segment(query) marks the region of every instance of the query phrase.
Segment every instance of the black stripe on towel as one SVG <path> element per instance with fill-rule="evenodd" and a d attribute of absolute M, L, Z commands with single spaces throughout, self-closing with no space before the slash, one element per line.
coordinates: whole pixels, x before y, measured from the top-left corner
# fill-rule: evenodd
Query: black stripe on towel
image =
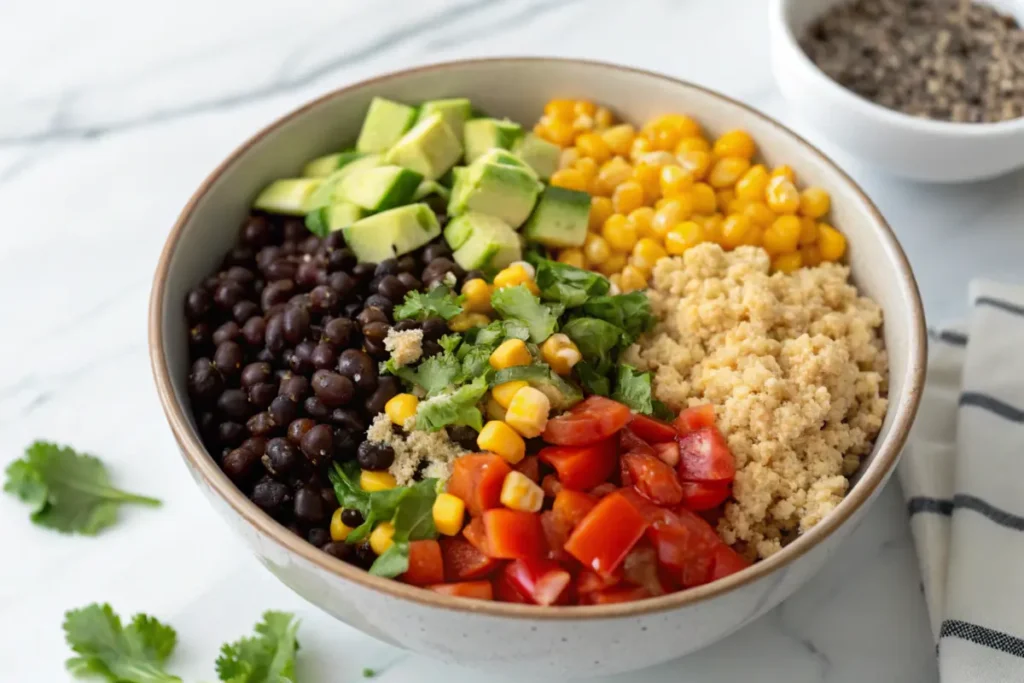
<path fill-rule="evenodd" d="M 937 333 L 937 338 L 941 341 L 950 345 L 963 347 L 967 345 L 968 341 L 968 336 L 962 333 L 950 330 L 942 330 Z"/>
<path fill-rule="evenodd" d="M 1024 530 L 1024 518 L 999 509 L 976 497 L 965 494 L 956 494 L 953 500 L 953 507 L 957 509 L 966 509 L 973 510 L 999 525 L 1017 530 Z"/>
<path fill-rule="evenodd" d="M 996 414 L 1005 419 L 1016 422 L 1024 422 L 1024 411 L 1001 401 L 989 395 L 976 392 L 964 392 L 960 395 L 959 402 L 959 406 L 975 406 Z"/>
<path fill-rule="evenodd" d="M 952 513 L 954 505 L 952 500 L 926 497 L 913 497 L 907 501 L 908 514 L 912 516 L 919 513 L 931 513 L 949 516 Z"/>
<path fill-rule="evenodd" d="M 946 620 L 941 623 L 940 638 L 953 637 L 965 640 L 1019 657 L 1024 657 L 1024 640 L 1008 634 L 982 626 L 958 620 Z"/>
<path fill-rule="evenodd" d="M 974 301 L 976 306 L 990 306 L 1016 315 L 1020 315 L 1024 316 L 1024 308 L 1019 305 L 1015 304 L 991 297 L 980 297 Z"/>

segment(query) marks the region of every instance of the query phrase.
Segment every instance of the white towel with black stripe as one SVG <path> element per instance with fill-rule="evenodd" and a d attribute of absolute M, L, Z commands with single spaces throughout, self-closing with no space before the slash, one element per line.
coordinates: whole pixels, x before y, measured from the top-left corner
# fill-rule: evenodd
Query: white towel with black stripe
<path fill-rule="evenodd" d="M 971 312 L 967 324 L 938 330 L 931 335 L 928 376 L 917 419 L 898 471 L 908 505 L 933 632 L 937 641 L 940 676 L 942 683 L 1024 683 L 1024 353 L 1024 289 L 979 280 L 970 287 Z"/>

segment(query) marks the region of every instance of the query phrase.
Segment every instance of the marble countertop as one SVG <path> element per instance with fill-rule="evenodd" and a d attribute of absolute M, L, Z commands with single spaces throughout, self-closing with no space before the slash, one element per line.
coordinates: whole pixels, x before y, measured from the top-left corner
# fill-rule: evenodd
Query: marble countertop
<path fill-rule="evenodd" d="M 182 466 L 152 387 L 147 357 L 145 314 L 150 280 L 164 236 L 187 197 L 217 162 L 252 132 L 295 106 L 334 87 L 397 68 L 467 56 L 522 54 L 581 56 L 655 69 L 721 90 L 789 123 L 793 120 L 768 71 L 765 0 L 588 0 L 380 0 L 370 3 L 204 1 L 133 3 L 122 0 L 54 1 L 0 5 L 0 141 L 0 299 L 0 467 L 40 437 L 103 455 L 118 483 L 165 500 L 162 510 L 125 510 L 120 524 L 96 539 L 59 536 L 28 524 L 24 508 L 7 496 L 0 496 L 0 681 L 64 681 L 61 618 L 67 608 L 108 600 L 121 612 L 147 611 L 175 625 L 181 638 L 171 667 L 188 681 L 211 680 L 218 645 L 247 632 L 265 608 L 293 610 L 302 618 L 300 672 L 303 681 L 357 681 L 364 666 L 376 669 L 380 682 L 501 680 L 404 653 L 339 624 L 295 596 L 258 565 L 201 498 Z M 836 558 L 798 594 L 761 620 L 703 652 L 641 673 L 604 680 L 641 683 L 756 680 L 792 683 L 929 682 L 938 678 L 913 549 L 899 491 L 893 482 Z M 964 313 L 967 281 L 979 274 L 1021 280 L 1024 236 L 1016 221 L 1024 208 L 1024 174 L 971 185 L 941 187 L 904 183 L 862 166 L 810 131 L 800 131 L 834 155 L 868 191 L 897 231 L 915 268 L 932 323 Z"/>

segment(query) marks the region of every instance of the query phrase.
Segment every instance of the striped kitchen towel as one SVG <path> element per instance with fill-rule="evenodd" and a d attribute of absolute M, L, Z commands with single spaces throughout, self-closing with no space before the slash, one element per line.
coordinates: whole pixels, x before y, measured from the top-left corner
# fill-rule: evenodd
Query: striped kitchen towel
<path fill-rule="evenodd" d="M 971 312 L 967 323 L 932 332 L 927 380 L 919 413 L 898 471 L 911 519 L 933 633 L 937 641 L 941 681 L 945 683 L 1024 683 L 1024 352 L 1024 289 L 984 281 L 971 283 L 970 294 Z"/>

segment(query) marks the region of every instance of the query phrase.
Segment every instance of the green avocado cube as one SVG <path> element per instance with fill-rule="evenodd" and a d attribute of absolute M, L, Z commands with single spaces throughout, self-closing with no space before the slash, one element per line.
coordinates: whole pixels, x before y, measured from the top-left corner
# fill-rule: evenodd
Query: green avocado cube
<path fill-rule="evenodd" d="M 591 199 L 588 193 L 549 185 L 543 192 L 536 207 L 523 228 L 523 234 L 529 240 L 554 248 L 578 247 L 583 245 L 587 234 Z"/>
<path fill-rule="evenodd" d="M 321 185 L 324 179 L 318 178 L 300 178 L 296 179 L 283 179 L 275 180 L 258 194 L 253 203 L 253 207 L 271 213 L 294 215 L 303 215 L 310 210 L 310 201 Z"/>
<path fill-rule="evenodd" d="M 473 115 L 473 109 L 470 100 L 466 98 L 451 98 L 423 102 L 420 107 L 417 123 L 434 114 L 440 114 L 458 139 L 461 145 L 463 141 L 464 125 Z"/>
<path fill-rule="evenodd" d="M 423 178 L 421 174 L 403 167 L 387 165 L 368 169 L 348 175 L 342 180 L 335 193 L 337 199 L 350 202 L 371 212 L 384 211 L 410 202 Z"/>
<path fill-rule="evenodd" d="M 522 244 L 518 233 L 499 218 L 485 214 L 470 212 L 454 219 L 446 228 L 446 241 L 450 233 L 454 235 L 457 242 L 461 240 L 460 246 L 454 249 L 453 258 L 458 265 L 467 270 L 477 269 L 492 272 L 522 259 Z"/>
<path fill-rule="evenodd" d="M 302 174 L 305 177 L 325 177 L 337 170 L 366 155 L 356 151 L 346 151 L 337 153 L 325 155 L 312 160 L 303 167 Z"/>
<path fill-rule="evenodd" d="M 346 244 L 351 248 L 360 262 L 378 263 L 384 260 L 408 253 L 422 246 L 442 233 L 436 215 L 426 204 L 418 203 L 395 208 L 361 219 L 342 229 Z"/>
<path fill-rule="evenodd" d="M 415 108 L 380 97 L 374 97 L 370 104 L 356 143 L 356 150 L 363 153 L 379 153 L 387 150 L 407 131 L 412 127 L 416 119 L 417 113 Z"/>
<path fill-rule="evenodd" d="M 522 169 L 527 172 L 536 179 L 540 179 L 539 178 L 533 168 L 529 166 L 526 162 L 515 154 L 507 150 L 499 148 L 492 148 L 476 159 L 471 165 L 481 165 L 489 163 L 495 163 Z"/>
<path fill-rule="evenodd" d="M 462 153 L 462 145 L 440 114 L 432 114 L 418 123 L 409 131 L 399 139 L 385 156 L 386 163 L 398 165 L 415 171 L 428 180 L 435 180 L 440 177 L 459 160 Z"/>
<path fill-rule="evenodd" d="M 511 150 L 514 145 L 523 134 L 523 129 L 519 124 L 511 121 L 488 118 L 478 118 L 466 122 L 464 128 L 465 162 L 470 163 L 491 149 L 496 148 Z"/>
<path fill-rule="evenodd" d="M 528 133 L 516 143 L 514 150 L 515 154 L 533 169 L 541 179 L 548 180 L 558 168 L 562 150 L 556 145 L 543 139 L 532 133 Z"/>
<path fill-rule="evenodd" d="M 471 165 L 457 174 L 448 208 L 449 216 L 457 216 L 471 211 L 483 213 L 497 217 L 513 228 L 519 228 L 530 215 L 542 186 L 529 171 L 517 167 L 493 163 Z"/>

